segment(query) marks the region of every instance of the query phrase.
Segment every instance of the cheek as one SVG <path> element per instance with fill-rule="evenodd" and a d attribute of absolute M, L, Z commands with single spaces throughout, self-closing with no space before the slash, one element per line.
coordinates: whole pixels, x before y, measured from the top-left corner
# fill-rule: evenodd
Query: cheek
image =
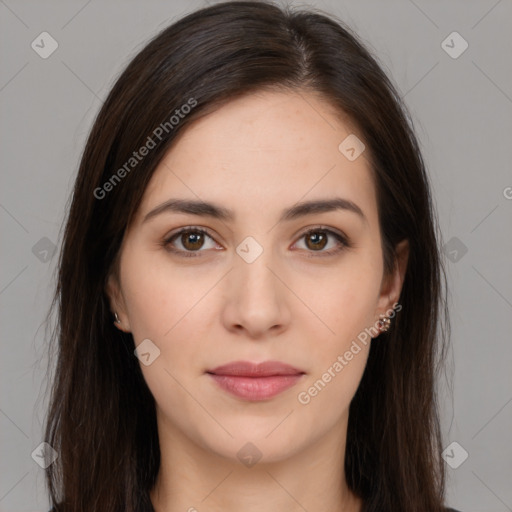
<path fill-rule="evenodd" d="M 165 319 L 168 318 L 168 322 L 172 322 L 172 318 L 168 314 L 169 311 L 173 311 L 173 304 L 169 303 L 170 297 L 162 294 L 163 290 L 158 285 L 158 283 L 149 272 L 137 272 L 131 274 L 129 278 L 125 280 L 124 291 L 125 301 L 127 313 L 130 321 L 130 329 L 136 342 L 146 338 L 154 339 L 160 337 L 162 332 L 165 328 Z M 166 328 L 168 329 L 173 325 L 169 323 Z"/>
<path fill-rule="evenodd" d="M 158 403 L 160 399 L 170 407 L 174 406 L 187 407 L 186 401 L 182 400 L 183 391 L 180 384 L 189 389 L 194 378 L 205 369 L 198 362 L 198 355 L 203 352 L 202 346 L 212 328 L 212 320 L 219 316 L 211 314 L 213 293 L 208 293 L 219 279 L 216 272 L 202 273 L 189 269 L 178 268 L 159 258 L 149 257 L 145 260 L 142 256 L 143 252 L 131 254 L 127 251 L 121 267 L 124 299 L 135 346 L 139 346 L 143 340 L 149 339 L 157 347 L 152 349 L 159 355 L 146 367 L 141 360 L 141 369 L 148 385 Z"/>
<path fill-rule="evenodd" d="M 195 379 L 199 373 L 197 359 L 200 352 L 200 342 L 205 338 L 201 334 L 205 328 L 198 315 L 201 311 L 200 299 L 213 284 L 199 281 L 192 276 L 168 265 L 161 265 L 155 258 L 143 261 L 142 256 L 136 258 L 127 253 L 122 269 L 123 289 L 127 313 L 130 321 L 130 327 L 136 346 L 148 338 L 155 345 L 151 345 L 151 363 L 146 366 L 141 358 L 140 366 L 145 380 L 159 408 L 165 412 L 164 417 L 172 418 L 172 423 L 187 429 L 186 418 L 199 416 L 201 412 L 190 398 L 186 390 L 195 389 Z M 193 281 L 198 286 L 190 286 Z M 174 411 L 179 411 L 178 417 Z"/>
<path fill-rule="evenodd" d="M 365 369 L 370 347 L 372 333 L 368 329 L 374 325 L 374 314 L 379 287 L 374 283 L 380 282 L 378 273 L 373 271 L 360 271 L 352 266 L 352 272 L 339 274 L 337 278 L 331 280 L 328 286 L 324 286 L 323 300 L 319 294 L 314 296 L 315 312 L 325 325 L 317 326 L 314 344 L 309 342 L 306 348 L 310 356 L 311 365 L 308 378 L 297 391 L 296 398 L 299 407 L 305 410 L 304 421 L 317 422 L 320 417 L 325 427 L 335 423 L 348 414 L 349 405 L 356 392 Z M 313 319 L 307 324 L 312 327 Z M 308 427 L 315 428 L 315 422 Z M 314 335 L 310 328 L 310 338 Z M 318 318 L 313 320 L 318 324 Z"/>
<path fill-rule="evenodd" d="M 332 358 L 333 353 L 344 351 L 361 332 L 373 325 L 375 320 L 374 316 L 380 290 L 381 268 L 375 261 L 361 262 L 354 259 L 348 260 L 335 270 L 331 269 L 323 275 L 319 275 L 305 281 L 298 279 L 294 289 L 300 297 L 305 297 L 312 314 L 305 316 L 311 329 L 315 322 L 317 336 L 323 342 L 314 344 L 313 348 L 316 352 L 317 360 L 327 363 L 326 357 Z"/>
<path fill-rule="evenodd" d="M 130 322 L 130 328 L 136 341 L 146 338 L 160 339 L 163 343 L 177 330 L 183 329 L 197 302 L 204 296 L 215 281 L 216 276 L 205 273 L 197 269 L 187 269 L 171 264 L 163 253 L 157 253 L 131 250 L 127 249 L 122 260 L 121 273 L 125 303 Z"/>
<path fill-rule="evenodd" d="M 348 421 L 349 406 L 357 390 L 363 374 L 368 356 L 370 344 L 355 343 L 349 345 L 345 351 L 339 353 L 335 352 L 330 355 L 328 362 L 320 366 L 318 373 L 313 373 L 301 388 L 297 390 L 296 402 L 301 421 L 301 428 L 307 431 L 315 432 L 315 435 L 320 437 L 336 425 L 339 427 Z"/>
<path fill-rule="evenodd" d="M 308 338 L 315 339 L 314 343 L 309 343 L 305 348 L 309 354 L 311 363 L 310 374 L 297 393 L 297 401 L 300 407 L 306 407 L 309 412 L 308 417 L 323 416 L 328 424 L 334 422 L 347 412 L 351 400 L 356 392 L 366 365 L 372 334 L 371 328 L 374 324 L 374 315 L 380 288 L 381 270 L 378 259 L 355 257 L 347 259 L 335 272 L 331 271 L 328 279 L 322 278 L 316 281 L 322 284 L 321 288 L 311 288 L 312 282 L 303 288 L 301 294 L 307 288 L 315 289 L 315 293 L 309 295 L 309 303 L 313 305 L 314 313 L 304 326 L 309 332 Z"/>

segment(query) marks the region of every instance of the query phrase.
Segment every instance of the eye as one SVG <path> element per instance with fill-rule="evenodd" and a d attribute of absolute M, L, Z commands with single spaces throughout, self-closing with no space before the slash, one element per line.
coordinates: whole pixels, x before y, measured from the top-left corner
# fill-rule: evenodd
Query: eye
<path fill-rule="evenodd" d="M 203 249 L 214 249 L 218 248 L 212 236 L 204 229 L 198 227 L 188 226 L 170 235 L 163 240 L 162 244 L 168 251 L 184 257 L 195 257 L 199 256 Z M 346 237 L 328 228 L 322 227 L 315 227 L 307 231 L 301 235 L 300 240 L 305 239 L 306 251 L 310 253 L 306 257 L 327 256 L 335 255 L 351 245 Z M 328 250 L 324 250 L 331 240 L 334 242 L 334 246 Z M 210 241 L 210 245 L 204 243 L 208 240 Z"/>
<path fill-rule="evenodd" d="M 162 245 L 169 251 L 185 257 L 195 257 L 200 255 L 196 253 L 202 252 L 201 249 L 214 249 L 216 246 L 213 239 L 206 230 L 196 227 L 186 227 L 181 229 L 177 232 L 171 235 L 164 240 Z M 207 245 L 205 248 L 205 239 L 209 239 L 214 244 Z M 176 243 L 178 247 L 175 246 Z"/>
<path fill-rule="evenodd" d="M 317 227 L 310 229 L 301 235 L 300 240 L 305 239 L 306 250 L 311 253 L 319 253 L 317 254 L 308 254 L 307 257 L 326 256 L 334 255 L 342 251 L 344 248 L 351 247 L 351 245 L 345 236 L 330 229 L 322 227 Z M 334 246 L 327 250 L 324 250 L 332 239 Z"/>

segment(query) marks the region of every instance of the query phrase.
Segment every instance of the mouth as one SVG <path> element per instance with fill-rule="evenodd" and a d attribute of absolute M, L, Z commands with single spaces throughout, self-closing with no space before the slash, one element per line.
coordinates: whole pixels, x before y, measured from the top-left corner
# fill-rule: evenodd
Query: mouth
<path fill-rule="evenodd" d="M 236 361 L 213 369 L 206 372 L 216 383 L 220 388 L 229 393 L 245 400 L 252 401 L 257 401 L 268 400 L 281 393 L 293 386 L 301 379 L 305 372 L 287 364 L 276 361 L 267 361 L 260 364 L 242 361 Z"/>

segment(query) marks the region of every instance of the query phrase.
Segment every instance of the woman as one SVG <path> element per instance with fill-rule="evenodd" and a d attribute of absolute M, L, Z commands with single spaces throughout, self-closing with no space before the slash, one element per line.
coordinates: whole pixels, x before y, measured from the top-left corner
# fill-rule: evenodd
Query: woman
<path fill-rule="evenodd" d="M 410 121 L 394 87 L 367 50 L 341 22 L 313 11 L 292 11 L 261 2 L 227 2 L 192 13 L 158 34 L 132 61 L 114 85 L 93 126 L 82 157 L 64 237 L 54 304 L 59 307 L 58 357 L 45 438 L 60 455 L 46 471 L 52 506 L 58 511 L 307 510 L 358 511 L 443 511 L 444 469 L 434 386 L 448 324 L 437 228 L 425 168 Z"/>

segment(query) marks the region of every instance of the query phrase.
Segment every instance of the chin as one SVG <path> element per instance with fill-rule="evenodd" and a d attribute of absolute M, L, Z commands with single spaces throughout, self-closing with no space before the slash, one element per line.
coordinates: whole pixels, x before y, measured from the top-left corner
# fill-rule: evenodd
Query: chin
<path fill-rule="evenodd" d="M 275 463 L 283 461 L 292 456 L 307 445 L 307 440 L 304 436 L 304 432 L 294 432 L 290 427 L 286 428 L 280 423 L 285 415 L 277 421 L 268 419 L 260 422 L 259 426 L 242 421 L 239 422 L 240 429 L 235 429 L 233 424 L 228 430 L 233 435 L 232 439 L 228 434 L 222 436 L 218 435 L 212 438 L 210 433 L 209 438 L 203 438 L 202 444 L 210 450 L 220 456 L 231 460 L 235 460 L 250 467 L 250 462 L 256 460 L 258 464 L 265 463 Z"/>

